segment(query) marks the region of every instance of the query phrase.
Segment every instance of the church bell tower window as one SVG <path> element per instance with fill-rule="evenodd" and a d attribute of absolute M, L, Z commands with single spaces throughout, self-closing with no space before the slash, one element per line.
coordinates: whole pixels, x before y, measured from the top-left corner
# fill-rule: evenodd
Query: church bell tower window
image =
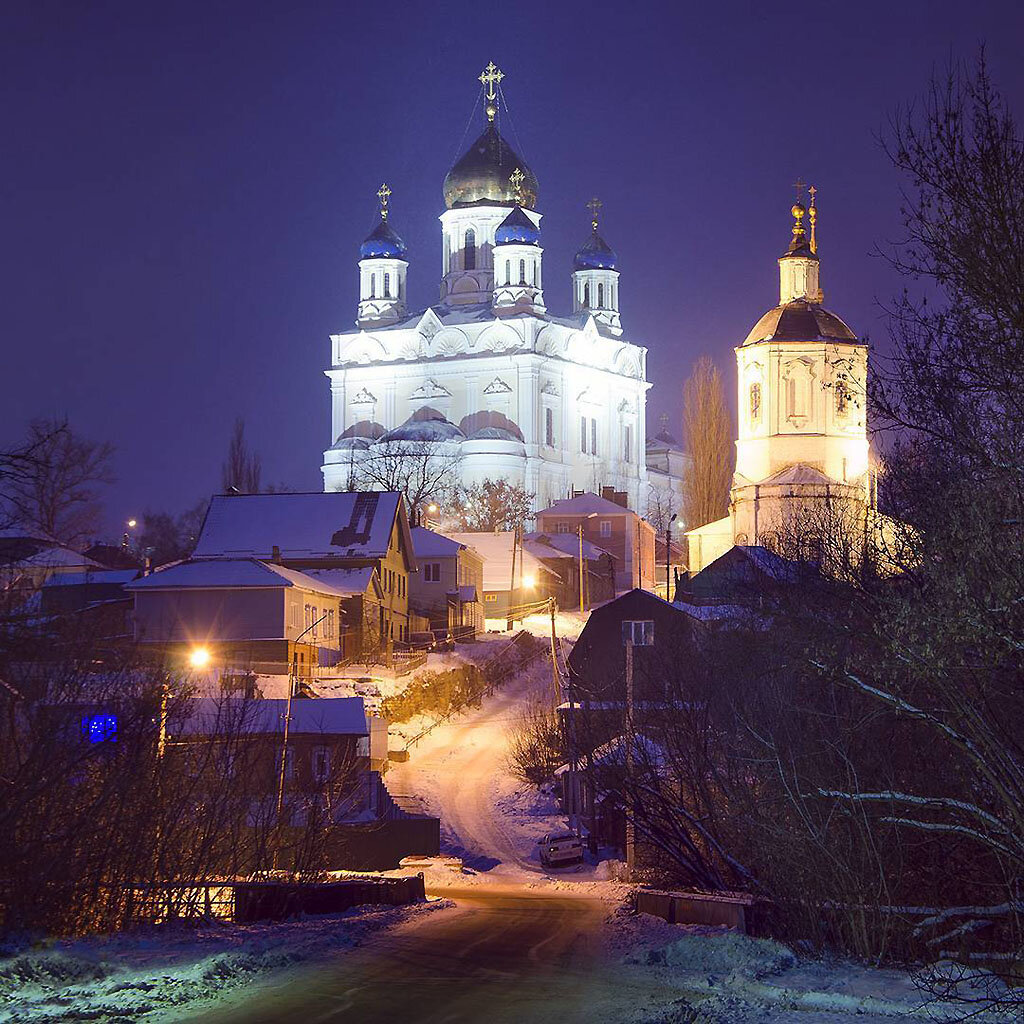
<path fill-rule="evenodd" d="M 598 308 L 604 308 L 604 287 L 603 283 L 599 283 L 597 287 L 597 302 Z"/>
<path fill-rule="evenodd" d="M 519 263 L 520 281 L 520 285 L 526 285 L 526 264 L 525 259 L 520 259 Z"/>
<path fill-rule="evenodd" d="M 586 309 L 590 307 L 590 292 L 589 283 L 584 284 L 583 299 L 583 305 Z"/>
<path fill-rule="evenodd" d="M 468 228 L 465 235 L 464 252 L 464 269 L 471 270 L 476 268 L 476 241 L 474 229 Z"/>
<path fill-rule="evenodd" d="M 383 276 L 383 293 L 385 298 L 390 298 L 390 274 L 386 271 Z"/>
<path fill-rule="evenodd" d="M 752 422 L 759 422 L 761 410 L 761 387 L 760 383 L 753 383 L 750 388 L 750 418 Z"/>
<path fill-rule="evenodd" d="M 506 260 L 505 265 L 505 284 L 510 286 L 511 282 L 511 264 L 510 260 Z"/>

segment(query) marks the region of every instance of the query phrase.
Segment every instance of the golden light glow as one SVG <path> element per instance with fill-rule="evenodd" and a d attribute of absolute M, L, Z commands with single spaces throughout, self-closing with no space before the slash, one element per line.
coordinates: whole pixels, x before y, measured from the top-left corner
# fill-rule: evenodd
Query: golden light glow
<path fill-rule="evenodd" d="M 431 514 L 438 512 L 438 507 L 436 503 L 430 503 L 428 506 L 428 512 L 433 513 Z"/>
<path fill-rule="evenodd" d="M 135 528 L 137 525 L 137 520 L 133 518 L 127 521 L 127 526 L 130 528 Z"/>
<path fill-rule="evenodd" d="M 189 656 L 189 663 L 193 669 L 203 669 L 209 666 L 211 655 L 209 649 L 205 647 L 197 647 L 192 649 Z"/>
<path fill-rule="evenodd" d="M 536 586 L 537 580 L 535 575 L 531 573 L 523 576 L 522 583 L 527 588 L 532 588 Z"/>

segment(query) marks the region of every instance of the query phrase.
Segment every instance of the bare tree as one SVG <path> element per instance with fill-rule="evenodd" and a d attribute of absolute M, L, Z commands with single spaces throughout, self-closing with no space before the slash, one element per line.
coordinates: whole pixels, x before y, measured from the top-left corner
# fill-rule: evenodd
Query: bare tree
<path fill-rule="evenodd" d="M 480 532 L 509 531 L 522 528 L 524 524 L 533 514 L 536 495 L 527 491 L 524 487 L 501 480 L 486 479 L 480 483 L 461 489 L 455 497 L 455 515 L 459 530 Z"/>
<path fill-rule="evenodd" d="M 442 442 L 423 440 L 379 440 L 371 446 L 354 465 L 351 477 L 351 489 L 402 492 L 414 520 L 426 504 L 433 501 L 446 505 L 458 484 L 461 456 L 457 448 Z"/>
<path fill-rule="evenodd" d="M 229 445 L 227 459 L 222 468 L 222 487 L 225 492 L 258 493 L 260 489 L 261 475 L 261 461 L 258 455 L 250 450 L 245 439 L 245 426 L 243 418 L 237 418 Z"/>
<path fill-rule="evenodd" d="M 684 485 L 683 500 L 684 521 L 687 527 L 692 529 L 724 517 L 728 513 L 729 494 L 735 460 L 732 423 L 727 406 L 722 378 L 710 357 L 701 356 L 684 386 L 683 401 L 683 423 L 684 443 L 693 461 Z"/>
<path fill-rule="evenodd" d="M 81 543 L 96 531 L 99 518 L 98 490 L 103 485 L 111 483 L 113 479 L 109 464 L 114 450 L 110 444 L 91 441 L 75 434 L 66 421 L 36 419 L 31 422 L 27 439 L 18 458 L 18 471 L 7 478 L 7 490 L 13 507 L 24 522 L 33 524 L 61 542 L 73 546 Z"/>

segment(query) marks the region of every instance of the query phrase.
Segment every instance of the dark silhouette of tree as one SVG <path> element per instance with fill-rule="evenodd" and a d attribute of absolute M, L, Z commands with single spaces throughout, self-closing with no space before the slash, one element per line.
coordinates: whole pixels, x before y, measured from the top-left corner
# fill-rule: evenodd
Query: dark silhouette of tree
<path fill-rule="evenodd" d="M 701 356 L 683 387 L 683 425 L 684 443 L 693 461 L 684 483 L 683 498 L 683 514 L 686 528 L 693 529 L 724 517 L 728 513 L 729 496 L 735 460 L 733 429 L 720 372 L 709 357 Z"/>
<path fill-rule="evenodd" d="M 245 438 L 245 426 L 243 418 L 237 418 L 229 445 L 227 459 L 222 468 L 222 487 L 225 493 L 258 493 L 260 489 L 261 475 L 261 461 L 258 455 L 250 450 Z"/>

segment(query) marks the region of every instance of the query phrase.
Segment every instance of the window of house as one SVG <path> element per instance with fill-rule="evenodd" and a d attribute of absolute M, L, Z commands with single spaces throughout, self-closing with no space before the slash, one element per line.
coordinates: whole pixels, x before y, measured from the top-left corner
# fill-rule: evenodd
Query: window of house
<path fill-rule="evenodd" d="M 594 455 L 598 455 L 598 445 L 597 422 L 596 418 L 592 418 L 590 422 L 591 426 L 591 443 L 590 454 Z"/>
<path fill-rule="evenodd" d="M 469 270 L 476 268 L 476 243 L 475 230 L 470 228 L 465 232 L 464 255 L 464 269 Z"/>
<path fill-rule="evenodd" d="M 312 626 L 311 631 L 312 638 L 317 638 L 319 625 L 319 614 L 317 606 L 313 606 L 311 609 L 311 622 Z"/>
<path fill-rule="evenodd" d="M 294 748 L 287 748 L 285 752 L 285 779 L 293 779 L 295 774 L 294 753 Z"/>
<path fill-rule="evenodd" d="M 386 271 L 383 276 L 383 293 L 385 298 L 390 297 L 390 274 Z"/>
<path fill-rule="evenodd" d="M 601 520 L 599 530 L 600 536 L 606 538 L 611 536 L 612 532 L 612 522 L 607 520 Z"/>
<path fill-rule="evenodd" d="M 632 429 L 630 424 L 625 424 L 623 432 L 623 458 L 626 463 L 632 463 Z"/>
<path fill-rule="evenodd" d="M 312 772 L 314 780 L 317 784 L 322 784 L 327 782 L 330 776 L 331 768 L 331 753 L 329 748 L 324 746 L 316 746 L 312 752 Z"/>
<path fill-rule="evenodd" d="M 581 417 L 581 430 L 580 451 L 585 454 L 588 450 L 587 445 L 587 437 L 588 439 L 587 426 L 588 426 L 586 417 Z"/>
<path fill-rule="evenodd" d="M 633 646 L 654 646 L 654 624 L 652 620 L 623 620 L 622 625 L 622 635 L 623 645 L 632 640 Z"/>
<path fill-rule="evenodd" d="M 597 303 L 599 308 L 604 308 L 604 287 L 603 283 L 599 283 L 597 287 Z"/>
<path fill-rule="evenodd" d="M 424 564 L 423 568 L 424 572 L 424 582 L 440 582 L 440 563 L 436 562 L 430 562 Z"/>
<path fill-rule="evenodd" d="M 750 388 L 750 419 L 755 422 L 759 421 L 761 409 L 761 387 L 760 383 L 753 383 Z"/>
<path fill-rule="evenodd" d="M 327 637 L 335 637 L 335 613 L 334 609 L 328 609 L 327 628 Z"/>
<path fill-rule="evenodd" d="M 485 593 L 485 603 L 492 603 L 497 601 L 497 593 Z"/>
<path fill-rule="evenodd" d="M 556 532 L 560 534 L 567 534 L 571 532 L 571 525 L 567 522 L 558 522 L 556 528 Z"/>

